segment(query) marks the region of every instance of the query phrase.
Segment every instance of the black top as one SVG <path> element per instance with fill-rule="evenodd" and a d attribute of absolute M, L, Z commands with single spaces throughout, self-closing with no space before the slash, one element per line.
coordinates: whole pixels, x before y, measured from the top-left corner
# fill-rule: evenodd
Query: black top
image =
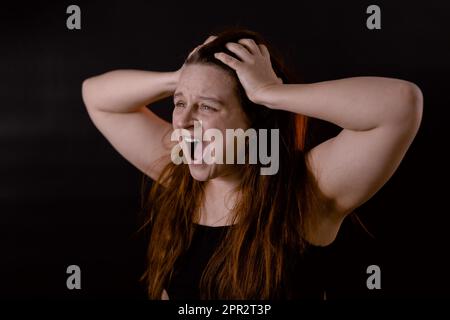
<path fill-rule="evenodd" d="M 229 226 L 212 227 L 198 224 L 194 224 L 195 229 L 191 245 L 185 254 L 178 258 L 175 264 L 172 280 L 167 284 L 166 289 L 170 300 L 195 300 L 199 299 L 199 284 L 201 276 L 208 262 L 221 240 Z M 309 245 L 306 250 L 303 256 L 290 257 L 287 266 L 289 266 L 288 276 L 289 280 L 286 286 L 290 290 L 291 294 L 288 299 L 299 299 L 304 298 L 323 299 L 324 292 L 323 279 L 324 275 L 323 271 L 324 261 L 324 248 Z"/>

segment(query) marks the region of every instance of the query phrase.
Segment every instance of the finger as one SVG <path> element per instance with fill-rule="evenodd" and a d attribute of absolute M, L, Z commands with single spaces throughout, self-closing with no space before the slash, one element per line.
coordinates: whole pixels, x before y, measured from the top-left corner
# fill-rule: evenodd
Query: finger
<path fill-rule="evenodd" d="M 196 51 L 200 48 L 201 45 L 200 45 L 198 46 L 197 46 L 189 53 L 188 58 Z"/>
<path fill-rule="evenodd" d="M 248 51 L 254 54 L 261 53 L 259 48 L 255 41 L 252 39 L 244 38 L 246 39 L 241 39 L 237 42 L 239 43 L 247 48 Z"/>
<path fill-rule="evenodd" d="M 219 60 L 230 67 L 235 70 L 237 70 L 241 64 L 242 62 L 235 58 L 229 55 L 222 52 L 220 52 L 214 54 L 215 58 Z"/>
<path fill-rule="evenodd" d="M 216 36 L 212 35 L 208 37 L 203 44 L 206 44 L 212 41 L 218 37 Z"/>
<path fill-rule="evenodd" d="M 207 38 L 203 44 L 197 46 L 192 50 L 188 56 L 189 57 L 196 51 L 202 47 L 204 45 L 212 41 L 218 37 L 213 35 Z"/>
<path fill-rule="evenodd" d="M 226 48 L 237 55 L 242 61 L 248 61 L 251 59 L 251 55 L 252 55 L 243 45 L 236 43 L 230 42 L 225 44 Z"/>
<path fill-rule="evenodd" d="M 259 44 L 261 45 L 258 45 L 263 56 L 268 57 L 270 57 L 270 54 L 268 48 L 263 44 Z"/>

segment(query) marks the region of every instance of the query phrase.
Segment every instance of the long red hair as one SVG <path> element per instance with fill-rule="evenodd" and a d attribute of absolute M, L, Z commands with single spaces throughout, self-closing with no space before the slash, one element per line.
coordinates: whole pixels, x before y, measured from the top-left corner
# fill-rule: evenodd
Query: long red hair
<path fill-rule="evenodd" d="M 224 45 L 228 42 L 235 42 L 242 38 L 251 38 L 259 44 L 265 44 L 269 50 L 274 71 L 286 83 L 293 83 L 293 79 L 283 65 L 277 54 L 261 35 L 251 31 L 239 29 L 229 29 L 217 35 L 216 39 L 200 48 L 186 60 L 186 64 L 211 64 L 218 65 L 235 78 L 237 94 L 240 98 L 242 106 L 251 123 L 251 128 L 279 129 L 280 142 L 279 155 L 280 160 L 278 173 L 274 175 L 260 175 L 260 164 L 247 164 L 242 166 L 242 178 L 237 191 L 239 196 L 233 212 L 234 226 L 227 229 L 224 240 L 212 256 L 203 273 L 200 284 L 200 296 L 205 299 L 275 299 L 287 294 L 281 292 L 280 288 L 286 284 L 286 259 L 289 255 L 302 253 L 306 244 L 304 236 L 305 219 L 311 211 L 316 200 L 315 184 L 306 164 L 305 145 L 307 117 L 254 104 L 247 97 L 236 75 L 235 71 L 214 58 L 214 53 L 222 51 L 234 56 Z M 159 179 L 151 187 L 145 207 L 148 212 L 148 218 L 145 225 L 150 232 L 148 248 L 148 265 L 142 279 L 146 282 L 149 299 L 160 299 L 164 287 L 171 278 L 174 265 L 178 257 L 187 250 L 191 242 L 194 230 L 193 223 L 198 223 L 197 208 L 201 205 L 204 192 L 204 182 L 193 180 L 186 164 L 176 165 L 170 162 L 163 171 Z"/>

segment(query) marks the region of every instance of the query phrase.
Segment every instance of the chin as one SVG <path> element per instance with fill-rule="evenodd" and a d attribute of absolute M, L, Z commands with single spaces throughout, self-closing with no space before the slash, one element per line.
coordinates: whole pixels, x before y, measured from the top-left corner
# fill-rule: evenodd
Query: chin
<path fill-rule="evenodd" d="M 211 165 L 203 164 L 198 165 L 192 164 L 190 164 L 189 167 L 190 173 L 193 178 L 194 179 L 198 181 L 206 181 L 212 179 L 212 171 Z"/>

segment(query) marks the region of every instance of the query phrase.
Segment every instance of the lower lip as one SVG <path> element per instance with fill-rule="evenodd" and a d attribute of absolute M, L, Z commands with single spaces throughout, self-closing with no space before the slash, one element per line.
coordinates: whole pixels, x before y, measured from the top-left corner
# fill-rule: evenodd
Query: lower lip
<path fill-rule="evenodd" d="M 207 166 L 207 164 L 205 163 L 190 163 L 189 166 L 198 167 Z"/>

